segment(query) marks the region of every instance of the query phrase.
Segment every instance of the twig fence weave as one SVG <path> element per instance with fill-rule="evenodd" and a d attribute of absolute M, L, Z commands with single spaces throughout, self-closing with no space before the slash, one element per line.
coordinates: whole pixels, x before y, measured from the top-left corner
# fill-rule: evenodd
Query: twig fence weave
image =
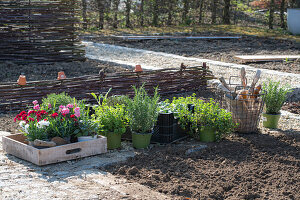
<path fill-rule="evenodd" d="M 76 0 L 1 0 L 0 3 L 0 62 L 11 61 L 19 64 L 38 63 L 45 63 L 45 64 L 62 61 L 85 60 L 84 56 L 85 52 L 79 42 L 76 31 L 76 25 L 78 21 L 76 17 L 77 13 L 76 6 Z"/>
<path fill-rule="evenodd" d="M 34 100 L 39 100 L 41 103 L 41 99 L 49 94 L 65 92 L 78 99 L 84 99 L 89 103 L 94 103 L 95 101 L 90 93 L 101 94 L 105 94 L 111 87 L 112 89 L 110 95 L 127 95 L 132 96 L 133 92 L 132 85 L 139 86 L 145 83 L 145 87 L 150 94 L 154 92 L 154 87 L 158 86 L 160 96 L 167 96 L 171 94 L 178 94 L 186 92 L 196 91 L 200 89 L 206 89 L 208 80 L 214 79 L 212 72 L 205 67 L 188 67 L 190 68 L 181 67 L 181 69 L 167 69 L 145 72 L 128 72 L 109 74 L 104 74 L 89 76 L 84 76 L 59 80 L 36 81 L 28 82 L 26 86 L 21 86 L 15 83 L 0 83 L 0 111 L 17 111 L 27 106 Z"/>

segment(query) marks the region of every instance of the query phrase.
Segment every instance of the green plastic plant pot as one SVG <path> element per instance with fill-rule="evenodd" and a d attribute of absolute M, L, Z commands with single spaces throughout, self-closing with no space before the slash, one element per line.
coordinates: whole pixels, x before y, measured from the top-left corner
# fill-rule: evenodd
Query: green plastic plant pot
<path fill-rule="evenodd" d="M 113 133 L 108 133 L 104 135 L 107 137 L 107 148 L 111 150 L 116 149 L 121 147 L 121 134 Z"/>
<path fill-rule="evenodd" d="M 211 128 L 205 128 L 201 130 L 199 136 L 200 141 L 205 142 L 212 142 L 216 141 L 216 137 L 215 130 Z"/>
<path fill-rule="evenodd" d="M 267 128 L 269 128 L 276 129 L 278 126 L 278 124 L 281 114 L 269 114 L 263 113 L 263 126 Z"/>
<path fill-rule="evenodd" d="M 136 149 L 140 149 L 147 148 L 149 146 L 152 135 L 152 133 L 142 134 L 138 133 L 134 133 L 133 131 L 132 136 L 133 147 L 135 147 Z"/>

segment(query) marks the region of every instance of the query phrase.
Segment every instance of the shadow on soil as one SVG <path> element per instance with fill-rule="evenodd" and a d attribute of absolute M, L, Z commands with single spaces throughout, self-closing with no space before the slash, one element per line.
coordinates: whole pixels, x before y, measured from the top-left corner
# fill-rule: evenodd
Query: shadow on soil
<path fill-rule="evenodd" d="M 273 133 L 266 134 L 258 133 L 259 137 L 258 137 L 254 135 L 243 135 L 241 136 L 251 144 L 252 148 L 258 151 L 266 153 L 270 155 L 271 156 L 275 156 L 286 157 L 291 156 L 295 158 L 296 159 L 300 159 L 299 149 L 296 145 L 292 145 L 300 141 L 300 131 L 290 130 L 285 130 L 276 129 L 278 130 L 271 132 Z"/>

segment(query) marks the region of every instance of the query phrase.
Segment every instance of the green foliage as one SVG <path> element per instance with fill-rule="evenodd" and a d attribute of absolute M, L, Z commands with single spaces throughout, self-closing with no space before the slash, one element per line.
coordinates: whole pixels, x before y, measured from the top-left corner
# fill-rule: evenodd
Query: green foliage
<path fill-rule="evenodd" d="M 37 126 L 37 125 L 35 121 L 31 121 L 33 122 L 29 122 L 25 125 L 24 126 L 24 131 L 22 130 L 24 132 L 24 136 L 26 136 L 27 140 L 30 141 L 34 141 L 35 139 L 44 140 L 48 139 L 48 137 L 46 131 L 47 127 L 45 126 Z"/>
<path fill-rule="evenodd" d="M 49 117 L 48 121 L 50 122 L 49 127 L 48 125 L 47 132 L 48 138 L 57 137 L 61 137 L 63 138 L 68 137 L 74 135 L 79 132 L 76 132 L 78 126 L 76 121 L 63 116 L 60 114 L 55 118 Z"/>
<path fill-rule="evenodd" d="M 286 100 L 287 96 L 288 93 L 292 92 L 292 90 L 289 85 L 283 85 L 281 88 L 280 83 L 280 81 L 276 82 L 269 79 L 268 82 L 264 82 L 263 85 L 263 90 L 267 93 L 264 95 L 264 99 L 266 107 L 266 113 L 269 114 L 279 114 L 280 112 L 280 110 L 283 104 Z"/>
<path fill-rule="evenodd" d="M 231 113 L 226 111 L 226 110 L 220 108 L 218 103 L 214 102 L 211 98 L 210 102 L 206 103 L 199 101 L 195 106 L 195 110 L 194 114 L 189 115 L 189 121 L 191 121 L 193 133 L 196 138 L 199 137 L 200 132 L 205 128 L 211 128 L 216 131 L 216 139 L 219 140 L 226 135 L 231 133 L 234 129 L 236 126 L 233 122 Z"/>
<path fill-rule="evenodd" d="M 138 133 L 147 133 L 151 132 L 153 127 L 157 120 L 159 108 L 158 105 L 159 97 L 157 88 L 156 87 L 155 92 L 153 97 L 148 96 L 146 90 L 145 92 L 144 86 L 143 86 L 139 88 L 133 87 L 134 89 L 135 95 L 133 99 L 128 99 L 127 102 L 127 108 L 130 125 L 131 130 Z"/>
<path fill-rule="evenodd" d="M 178 98 L 174 97 L 172 102 L 170 105 L 170 109 L 171 107 L 174 112 L 174 116 L 179 119 L 180 126 L 187 131 L 191 131 L 191 125 L 189 116 L 193 114 L 188 110 L 188 104 L 194 104 L 192 105 L 199 104 L 202 102 L 202 101 L 196 98 L 195 94 L 191 95 L 193 96 L 184 97 L 180 97 Z"/>
<path fill-rule="evenodd" d="M 127 113 L 124 108 L 124 105 L 120 105 L 110 106 L 103 104 L 102 105 L 96 108 L 95 113 L 93 116 L 94 119 L 98 124 L 102 126 L 102 133 L 107 134 L 111 133 L 122 134 L 126 132 L 126 128 L 128 123 L 127 114 Z"/>
<path fill-rule="evenodd" d="M 52 110 L 53 112 L 57 112 L 59 110 L 59 106 L 62 105 L 66 106 L 69 104 L 75 104 L 83 109 L 84 107 L 84 105 L 82 101 L 79 101 L 74 98 L 73 98 L 64 92 L 63 93 L 57 94 L 54 93 L 47 95 L 47 98 L 43 98 L 42 100 L 42 104 L 41 108 L 47 111 Z M 49 106 L 50 103 L 50 108 Z"/>
<path fill-rule="evenodd" d="M 205 128 L 213 128 L 216 132 L 216 136 L 217 140 L 221 139 L 223 136 L 228 134 L 232 132 L 236 126 L 233 122 L 231 113 L 225 110 L 220 108 L 218 104 L 211 99 L 210 102 L 206 103 L 202 100 L 196 98 L 194 93 L 193 95 L 188 97 L 184 97 L 174 98 L 170 106 L 176 110 L 180 125 L 184 129 L 190 134 L 194 137 L 198 138 L 201 130 Z M 194 112 L 189 111 L 188 104 L 194 104 Z"/>
<path fill-rule="evenodd" d="M 74 133 L 77 137 L 84 136 L 93 136 L 98 135 L 99 131 L 101 130 L 102 126 L 97 123 L 96 122 L 91 120 L 87 117 L 84 117 L 83 119 L 78 122 L 78 124 L 77 128 L 74 132 Z"/>
<path fill-rule="evenodd" d="M 91 94 L 96 100 L 99 106 L 106 104 L 107 104 L 108 98 L 108 94 L 110 93 L 111 89 L 111 87 L 105 95 L 100 94 L 98 97 L 95 93 L 91 93 Z"/>
<path fill-rule="evenodd" d="M 125 105 L 126 101 L 129 98 L 126 96 L 116 96 L 108 97 L 108 95 L 111 90 L 111 88 L 104 96 L 102 95 L 97 96 L 96 94 L 92 93 L 92 96 L 96 99 L 98 103 L 98 107 L 94 107 L 95 113 L 92 117 L 96 123 L 97 123 L 102 127 L 101 131 L 104 135 L 107 134 L 111 133 L 122 134 L 126 132 L 126 128 L 128 123 L 127 113 L 125 109 Z"/>
<path fill-rule="evenodd" d="M 126 105 L 126 104 L 128 97 L 129 96 L 121 95 L 115 95 L 117 96 L 112 96 L 107 98 L 106 101 L 107 105 L 111 106 L 122 105 Z"/>

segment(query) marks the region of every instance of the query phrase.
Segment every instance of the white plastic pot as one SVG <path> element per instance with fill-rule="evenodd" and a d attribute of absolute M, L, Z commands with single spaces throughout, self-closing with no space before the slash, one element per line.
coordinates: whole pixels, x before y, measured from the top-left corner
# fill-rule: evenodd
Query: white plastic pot
<path fill-rule="evenodd" d="M 82 137 L 78 137 L 78 142 L 81 142 L 93 140 L 97 138 L 97 136 L 92 137 L 94 136 L 80 136 Z"/>
<path fill-rule="evenodd" d="M 287 15 L 287 19 L 288 29 L 293 35 L 297 35 L 300 34 L 300 8 L 291 8 L 289 9 L 288 10 Z"/>

